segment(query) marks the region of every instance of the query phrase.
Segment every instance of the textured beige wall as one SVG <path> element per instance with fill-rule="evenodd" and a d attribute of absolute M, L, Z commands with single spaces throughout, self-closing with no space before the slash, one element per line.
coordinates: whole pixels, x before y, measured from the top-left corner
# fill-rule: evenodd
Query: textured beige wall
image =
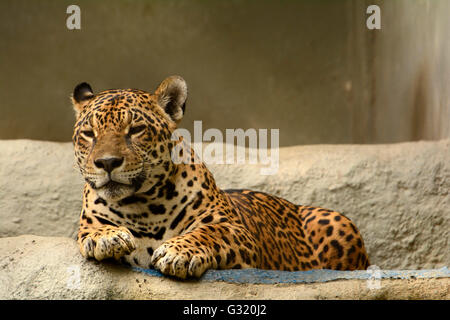
<path fill-rule="evenodd" d="M 191 130 L 193 120 L 204 120 L 203 128 L 280 128 L 281 145 L 325 143 L 356 143 L 391 142 L 421 139 L 436 139 L 450 136 L 449 82 L 450 54 L 448 37 L 450 4 L 447 0 L 411 1 L 345 1 L 196 1 L 142 0 L 128 1 L 2 0 L 0 6 L 0 139 L 27 138 L 58 141 L 70 141 L 73 122 L 68 97 L 76 83 L 87 80 L 97 90 L 119 87 L 131 87 L 153 90 L 164 77 L 173 74 L 180 74 L 187 80 L 190 90 L 187 114 L 181 125 Z M 379 4 L 382 11 L 382 30 L 370 31 L 365 28 L 366 6 L 373 3 Z M 65 25 L 67 6 L 75 2 L 81 7 L 82 30 L 68 31 Z"/>
<path fill-rule="evenodd" d="M 438 268 L 450 265 L 448 234 L 450 227 L 450 139 L 434 142 L 414 142 L 385 145 L 332 145 L 300 146 L 280 148 L 279 171 L 273 175 L 261 175 L 259 170 L 267 165 L 208 165 L 220 188 L 240 189 L 245 188 L 266 192 L 285 198 L 296 204 L 320 206 L 340 211 L 352 220 L 361 231 L 371 263 L 385 269 L 421 269 Z M 77 230 L 82 197 L 83 179 L 73 167 L 73 148 L 71 143 L 58 143 L 24 140 L 0 141 L 0 222 L 0 238 L 28 234 L 47 236 L 62 236 L 75 238 Z"/>

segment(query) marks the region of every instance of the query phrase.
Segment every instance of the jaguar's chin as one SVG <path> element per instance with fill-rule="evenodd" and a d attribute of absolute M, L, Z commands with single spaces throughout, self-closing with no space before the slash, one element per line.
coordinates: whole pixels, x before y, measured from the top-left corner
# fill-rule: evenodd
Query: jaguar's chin
<path fill-rule="evenodd" d="M 118 201 L 124 198 L 131 196 L 135 193 L 135 187 L 131 185 L 124 184 L 113 181 L 110 181 L 104 185 L 100 188 L 96 189 L 96 191 L 98 195 L 106 200 Z"/>

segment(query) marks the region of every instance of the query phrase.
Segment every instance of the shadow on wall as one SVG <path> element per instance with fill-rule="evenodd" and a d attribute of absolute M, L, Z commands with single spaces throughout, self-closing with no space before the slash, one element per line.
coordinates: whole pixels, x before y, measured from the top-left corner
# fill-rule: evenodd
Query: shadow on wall
<path fill-rule="evenodd" d="M 66 25 L 66 10 L 72 1 L 50 0 L 37 1 L 8 0 L 0 2 L 0 63 L 1 139 L 26 138 L 69 142 L 74 121 L 68 97 L 77 83 L 87 81 L 98 91 L 111 88 L 131 87 L 152 91 L 167 75 L 180 74 L 187 80 L 190 91 L 186 117 L 180 125 L 192 131 L 194 120 L 203 120 L 203 128 L 280 128 L 280 146 L 322 143 L 379 143 L 450 137 L 449 89 L 450 59 L 448 38 L 450 6 L 448 1 L 330 1 L 191 1 L 76 1 L 81 9 L 81 30 L 67 30 Z M 382 30 L 367 30 L 366 25 L 366 7 L 376 3 L 381 7 Z"/>

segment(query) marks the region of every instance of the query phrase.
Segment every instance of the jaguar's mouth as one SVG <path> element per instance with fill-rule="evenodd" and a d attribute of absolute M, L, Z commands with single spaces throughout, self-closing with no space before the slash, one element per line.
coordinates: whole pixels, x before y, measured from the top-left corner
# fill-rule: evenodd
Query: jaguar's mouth
<path fill-rule="evenodd" d="M 104 176 L 101 180 L 96 182 L 95 185 L 94 189 L 103 189 L 101 188 L 110 189 L 115 189 L 123 187 L 131 187 L 133 183 L 127 183 L 128 181 L 127 180 L 123 181 L 121 181 L 120 177 L 117 177 L 113 175 L 109 174 Z"/>
<path fill-rule="evenodd" d="M 119 200 L 123 198 L 131 195 L 134 194 L 135 190 L 134 186 L 130 184 L 126 184 L 118 182 L 113 180 L 109 180 L 109 181 L 102 185 L 101 187 L 97 187 L 96 190 L 97 193 L 104 198 L 114 200 Z"/>
<path fill-rule="evenodd" d="M 85 178 L 85 180 L 91 187 L 94 190 L 98 193 L 103 195 L 103 197 L 112 198 L 119 198 L 127 195 L 131 195 L 140 189 L 145 182 L 146 176 L 144 171 L 140 171 L 138 174 L 133 177 L 129 177 L 125 178 L 119 176 L 109 175 L 102 177 L 102 179 L 90 180 L 89 178 Z"/>
<path fill-rule="evenodd" d="M 86 181 L 93 189 L 98 190 L 110 190 L 112 191 L 128 187 L 132 187 L 132 184 L 127 184 L 113 180 L 111 178 L 107 180 L 100 184 L 94 182 L 88 179 L 85 179 Z"/>
<path fill-rule="evenodd" d="M 98 188 L 104 188 L 108 189 L 113 190 L 127 186 L 131 186 L 130 185 L 114 181 L 115 180 L 110 180 Z"/>

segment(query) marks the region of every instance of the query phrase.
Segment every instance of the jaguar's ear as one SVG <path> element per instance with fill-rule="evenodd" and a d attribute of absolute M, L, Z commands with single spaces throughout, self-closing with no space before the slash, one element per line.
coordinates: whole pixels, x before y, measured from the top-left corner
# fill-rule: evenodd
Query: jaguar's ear
<path fill-rule="evenodd" d="M 88 83 L 84 82 L 79 84 L 75 87 L 75 88 L 71 98 L 73 105 L 75 111 L 77 116 L 83 109 L 89 101 L 91 99 L 94 97 L 93 91 L 91 87 Z"/>
<path fill-rule="evenodd" d="M 182 77 L 178 76 L 170 76 L 163 81 L 155 92 L 159 106 L 177 123 L 181 120 L 184 114 L 185 110 L 185 105 L 187 97 L 187 85 L 185 81 Z"/>

